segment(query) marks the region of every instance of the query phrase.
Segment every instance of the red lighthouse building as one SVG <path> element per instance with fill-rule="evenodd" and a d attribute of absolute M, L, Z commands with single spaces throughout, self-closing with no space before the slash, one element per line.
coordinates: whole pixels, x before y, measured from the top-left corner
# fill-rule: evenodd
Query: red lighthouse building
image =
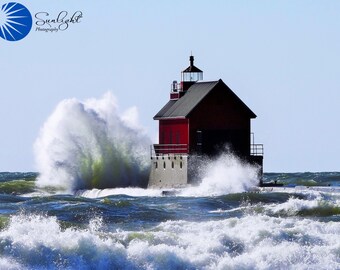
<path fill-rule="evenodd" d="M 189 158 L 193 156 L 197 157 L 204 156 L 213 156 L 219 154 L 226 146 L 235 154 L 245 161 L 258 164 L 262 169 L 263 159 L 263 145 L 255 144 L 251 140 L 251 122 L 256 116 L 247 106 L 222 80 L 203 82 L 203 72 L 194 65 L 194 57 L 190 55 L 190 66 L 181 72 L 181 83 L 174 81 L 171 86 L 170 99 L 166 105 L 155 115 L 154 119 L 159 121 L 159 144 L 153 145 L 151 154 L 152 166 L 149 182 L 149 187 L 157 187 L 166 188 L 177 187 L 196 182 L 193 178 L 194 159 L 196 163 L 199 158 Z"/>

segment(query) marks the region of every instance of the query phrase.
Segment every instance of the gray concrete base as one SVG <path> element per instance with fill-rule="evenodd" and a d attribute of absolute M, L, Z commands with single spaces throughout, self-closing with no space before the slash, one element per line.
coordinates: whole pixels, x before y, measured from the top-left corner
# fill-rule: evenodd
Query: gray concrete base
<path fill-rule="evenodd" d="M 185 187 L 188 183 L 188 155 L 178 155 L 168 154 L 170 155 L 156 156 L 151 157 L 151 170 L 149 179 L 148 188 L 176 188 Z"/>

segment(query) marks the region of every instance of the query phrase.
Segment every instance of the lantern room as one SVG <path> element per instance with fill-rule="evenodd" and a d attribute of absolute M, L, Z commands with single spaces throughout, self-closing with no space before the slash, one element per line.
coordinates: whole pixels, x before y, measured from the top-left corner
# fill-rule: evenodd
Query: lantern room
<path fill-rule="evenodd" d="M 192 85 L 196 82 L 199 81 L 203 80 L 203 71 L 198 68 L 194 65 L 194 56 L 191 55 L 189 59 L 190 63 L 190 66 L 181 72 L 181 79 L 182 87 L 183 91 L 185 91 Z"/>

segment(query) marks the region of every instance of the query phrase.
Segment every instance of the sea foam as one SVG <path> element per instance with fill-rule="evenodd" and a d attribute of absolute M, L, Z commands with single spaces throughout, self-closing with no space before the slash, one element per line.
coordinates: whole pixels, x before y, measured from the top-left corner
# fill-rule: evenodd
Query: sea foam
<path fill-rule="evenodd" d="M 108 231 L 101 218 L 92 219 L 85 228 L 78 228 L 74 227 L 63 229 L 55 217 L 21 214 L 12 217 L 8 227 L 0 232 L 0 251 L 2 255 L 0 265 L 6 265 L 10 262 L 15 263 L 8 269 L 16 269 L 22 264 L 28 269 L 163 269 L 339 269 L 340 263 L 339 257 L 340 253 L 339 239 L 340 228 L 336 222 L 321 222 L 313 220 L 290 218 L 285 219 L 259 215 L 249 215 L 239 218 L 201 222 L 181 221 L 167 221 L 147 230 L 130 231 L 124 230 Z"/>

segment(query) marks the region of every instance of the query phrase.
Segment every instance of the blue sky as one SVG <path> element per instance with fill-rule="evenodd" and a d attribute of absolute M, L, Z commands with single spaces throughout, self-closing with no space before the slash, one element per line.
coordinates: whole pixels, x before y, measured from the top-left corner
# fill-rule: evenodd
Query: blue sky
<path fill-rule="evenodd" d="M 0 39 L 1 92 L 0 105 L 0 171 L 35 171 L 33 145 L 43 123 L 62 99 L 74 97 L 81 100 L 93 97 L 99 97 L 109 90 L 116 96 L 122 111 L 132 106 L 138 107 L 140 121 L 152 139 L 157 135 L 157 123 L 152 118 L 168 99 L 171 81 L 180 79 L 180 71 L 188 66 L 188 58 L 191 52 L 195 57 L 195 64 L 204 71 L 204 80 L 222 79 L 258 116 L 252 123 L 256 142 L 265 144 L 265 171 L 278 172 L 309 171 L 339 171 L 340 99 L 340 19 L 340 1 L 94 1 L 48 1 L 20 1 L 28 8 L 33 16 L 38 12 L 47 11 L 53 16 L 64 10 L 69 12 L 82 11 L 83 17 L 80 23 L 72 25 L 65 31 L 54 33 L 37 32 L 34 18 L 32 30 L 26 38 L 17 42 L 10 42 Z"/>

